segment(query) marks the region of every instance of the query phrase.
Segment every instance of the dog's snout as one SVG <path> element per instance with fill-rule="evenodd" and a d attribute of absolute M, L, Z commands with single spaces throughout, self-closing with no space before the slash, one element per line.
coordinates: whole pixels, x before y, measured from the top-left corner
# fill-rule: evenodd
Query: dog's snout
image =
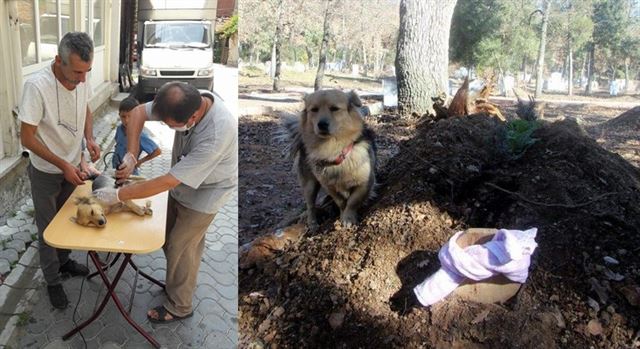
<path fill-rule="evenodd" d="M 323 132 L 328 132 L 329 130 L 329 121 L 325 119 L 321 119 L 317 124 L 319 130 Z"/>
<path fill-rule="evenodd" d="M 106 224 L 106 220 L 102 219 L 98 220 L 98 225 L 101 226 L 105 225 Z"/>

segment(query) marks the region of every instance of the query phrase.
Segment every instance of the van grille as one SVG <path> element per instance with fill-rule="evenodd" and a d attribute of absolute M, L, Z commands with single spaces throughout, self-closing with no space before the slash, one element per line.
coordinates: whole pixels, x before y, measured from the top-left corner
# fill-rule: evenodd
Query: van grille
<path fill-rule="evenodd" d="M 173 71 L 161 70 L 160 72 L 161 76 L 193 76 L 195 71 L 193 70 L 187 70 Z"/>

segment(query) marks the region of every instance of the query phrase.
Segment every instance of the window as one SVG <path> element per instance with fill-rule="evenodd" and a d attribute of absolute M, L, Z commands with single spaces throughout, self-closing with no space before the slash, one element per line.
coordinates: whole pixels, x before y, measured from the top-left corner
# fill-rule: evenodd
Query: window
<path fill-rule="evenodd" d="M 25 0 L 20 0 L 17 4 L 19 25 L 21 49 L 22 67 L 37 63 L 36 50 L 36 30 L 34 16 L 34 5 L 33 1 Z"/>
<path fill-rule="evenodd" d="M 104 36 L 103 32 L 104 22 L 104 13 L 103 15 L 104 1 L 102 0 L 93 0 L 93 34 L 94 46 L 96 47 L 104 45 Z"/>
<path fill-rule="evenodd" d="M 40 30 L 40 61 L 48 61 L 54 58 L 57 53 L 57 45 L 59 41 L 58 34 L 58 26 L 57 3 L 55 0 L 48 0 L 46 1 L 39 1 L 38 12 L 39 12 Z"/>
<path fill-rule="evenodd" d="M 73 4 L 74 0 L 18 0 L 17 4 L 20 34 L 21 54 L 23 67 L 34 66 L 27 69 L 30 70 L 40 67 L 42 62 L 47 62 L 53 59 L 57 53 L 58 44 L 62 36 L 74 29 L 73 16 Z"/>
<path fill-rule="evenodd" d="M 91 0 L 86 2 L 86 8 L 85 27 L 87 32 L 92 36 L 94 43 L 94 47 L 104 46 L 104 36 L 103 31 L 104 23 L 103 18 L 104 20 L 104 0 Z M 92 18 L 93 25 L 89 29 L 89 18 Z"/>

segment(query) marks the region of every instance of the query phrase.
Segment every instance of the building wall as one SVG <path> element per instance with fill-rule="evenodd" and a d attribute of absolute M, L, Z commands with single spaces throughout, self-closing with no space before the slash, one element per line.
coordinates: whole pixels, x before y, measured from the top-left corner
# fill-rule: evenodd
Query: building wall
<path fill-rule="evenodd" d="M 19 124 L 15 111 L 21 97 L 23 82 L 27 77 L 50 63 L 57 50 L 57 43 L 63 34 L 69 31 L 85 31 L 96 41 L 93 64 L 89 79 L 93 88 L 93 99 L 89 102 L 91 110 L 95 110 L 108 101 L 115 90 L 118 73 L 120 13 L 120 0 L 34 0 L 28 1 L 0 0 L 0 78 L 0 223 L 11 209 L 15 199 L 28 192 L 28 180 L 24 170 L 28 161 L 20 155 L 23 151 L 19 139 Z M 88 17 L 92 18 L 92 22 L 101 26 L 89 25 Z M 41 59 L 37 63 L 36 54 L 39 50 Z M 57 14 L 61 14 L 59 23 Z M 36 10 L 32 12 L 30 6 Z M 27 34 L 33 33 L 33 37 Z"/>
<path fill-rule="evenodd" d="M 236 8 L 236 0 L 218 0 L 217 7 L 217 16 L 218 18 L 223 17 L 228 17 L 232 16 Z"/>

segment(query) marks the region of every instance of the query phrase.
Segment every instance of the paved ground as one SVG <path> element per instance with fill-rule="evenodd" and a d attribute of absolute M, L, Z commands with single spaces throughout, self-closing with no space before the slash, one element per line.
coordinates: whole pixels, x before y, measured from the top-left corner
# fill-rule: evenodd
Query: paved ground
<path fill-rule="evenodd" d="M 146 310 L 163 302 L 164 295 L 161 289 L 140 276 L 134 289 L 135 273 L 128 268 L 116 290 L 125 307 L 129 307 L 129 297 L 133 290 L 135 294 L 131 313 L 133 318 L 166 348 L 235 348 L 238 339 L 237 328 L 237 194 L 222 208 L 209 228 L 194 301 L 195 311 L 192 318 L 166 325 L 150 324 L 146 318 Z M 35 263 L 20 264 L 13 252 L 5 252 L 7 259 L 0 255 L 0 267 L 8 263 L 20 274 L 27 275 L 30 282 L 11 282 L 8 278 L 2 288 L 23 291 L 25 300 L 30 298 L 29 302 L 21 302 L 15 314 L 0 313 L 5 318 L 12 316 L 17 327 L 5 344 L 0 337 L 0 347 L 29 348 L 151 348 L 150 344 L 130 326 L 110 301 L 99 319 L 82 331 L 84 339 L 78 334 L 67 341 L 62 341 L 60 337 L 74 326 L 73 321 L 79 323 L 91 314 L 105 293 L 103 285 L 97 278 L 87 281 L 82 278 L 67 279 L 63 284 L 71 303 L 63 312 L 50 306 L 42 276 L 37 266 L 37 256 L 33 259 Z M 21 250 L 33 239 L 32 204 L 28 198 L 24 198 L 17 206 L 21 209 L 7 221 L 7 226 L 0 227 L 0 237 L 7 238 L 0 251 Z M 169 168 L 173 131 L 157 123 L 148 123 L 147 130 L 161 147 L 163 154 L 141 168 L 141 175 L 152 177 L 166 173 Z M 216 90 L 235 111 L 237 103 L 237 89 L 229 87 L 237 85 L 237 70 L 219 66 L 216 71 L 222 71 L 216 78 Z M 134 256 L 134 262 L 145 272 L 159 279 L 164 280 L 166 264 L 164 253 L 160 250 L 150 254 Z M 114 133 L 114 123 L 117 119 L 117 110 L 110 108 L 94 127 L 95 133 L 101 135 L 103 150 L 110 142 Z M 74 251 L 71 257 L 86 264 L 87 254 L 79 251 Z M 36 241 L 25 252 L 35 254 Z M 114 266 L 109 273 L 112 278 L 116 271 Z M 12 241 L 21 241 L 8 247 L 4 248 Z M 102 259 L 106 259 L 106 254 L 101 254 Z"/>

